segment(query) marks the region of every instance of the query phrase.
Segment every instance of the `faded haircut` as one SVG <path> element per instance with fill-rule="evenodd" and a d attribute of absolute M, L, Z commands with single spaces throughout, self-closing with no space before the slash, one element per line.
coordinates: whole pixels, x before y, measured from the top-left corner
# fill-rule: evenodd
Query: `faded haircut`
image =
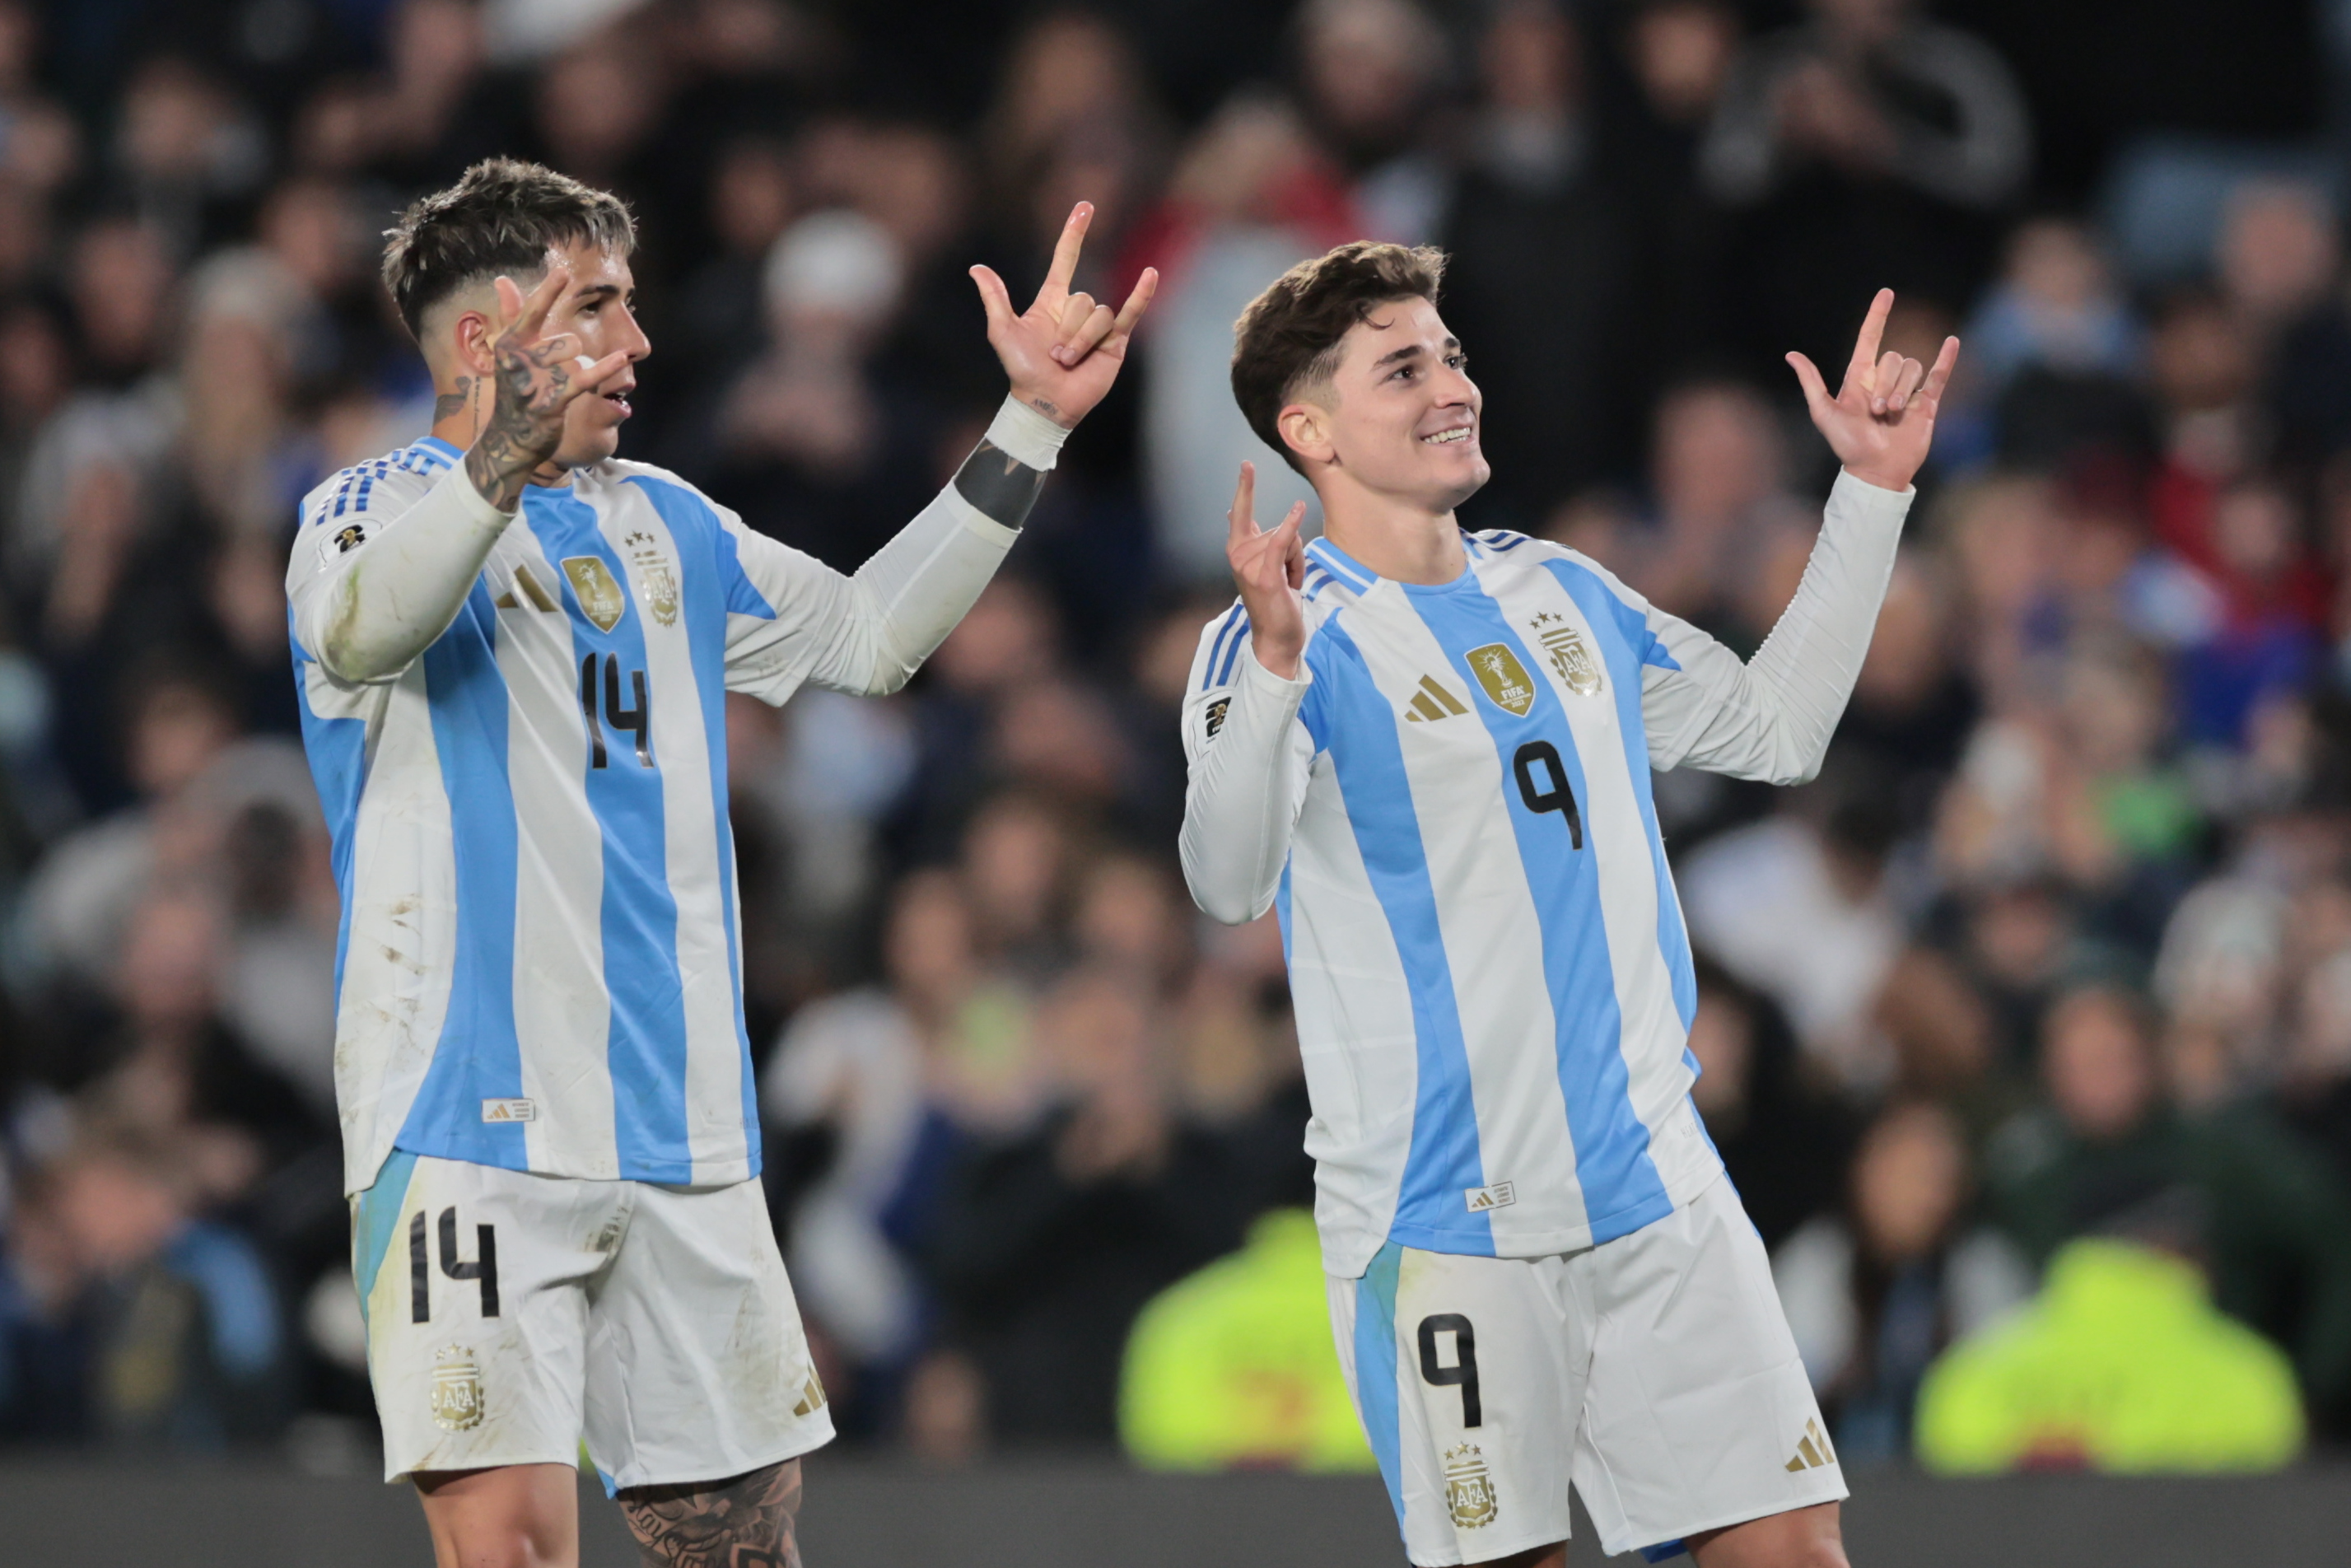
<path fill-rule="evenodd" d="M 586 242 L 623 256 L 633 250 L 634 220 L 620 198 L 535 162 L 496 157 L 475 164 L 450 188 L 417 199 L 387 234 L 381 274 L 402 320 L 422 345 L 422 319 L 433 307 L 469 287 L 501 275 L 521 277 L 540 274 L 549 248 Z"/>
<path fill-rule="evenodd" d="M 1296 470 L 1305 472 L 1300 459 L 1282 438 L 1277 423 L 1280 411 L 1307 389 L 1329 381 L 1336 371 L 1341 340 L 1378 305 L 1414 297 L 1437 302 L 1447 256 L 1436 247 L 1360 241 L 1340 246 L 1322 256 L 1295 265 L 1250 303 L 1237 322 L 1230 379 L 1236 401 L 1255 434 Z"/>

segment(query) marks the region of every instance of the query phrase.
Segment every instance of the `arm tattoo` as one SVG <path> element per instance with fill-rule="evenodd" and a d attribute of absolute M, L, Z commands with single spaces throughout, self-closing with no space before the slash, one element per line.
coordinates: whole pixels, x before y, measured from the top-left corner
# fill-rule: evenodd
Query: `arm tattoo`
<path fill-rule="evenodd" d="M 571 366 L 541 345 L 501 342 L 496 350 L 496 389 L 490 420 L 465 455 L 466 473 L 479 492 L 501 511 L 513 512 L 532 473 L 551 458 L 560 443 L 565 408 L 570 401 Z"/>
<path fill-rule="evenodd" d="M 470 400 L 475 379 L 469 376 L 461 376 L 455 379 L 454 391 L 436 395 L 433 414 L 434 423 L 437 423 L 465 411 Z"/>
<path fill-rule="evenodd" d="M 643 1568 L 802 1568 L 795 1528 L 801 1490 L 801 1466 L 796 1458 L 725 1482 L 632 1488 L 620 1493 L 622 1509 L 638 1542 Z"/>
<path fill-rule="evenodd" d="M 1045 484 L 1047 472 L 1029 467 L 984 439 L 955 476 L 954 486 L 961 496 L 983 515 L 1008 528 L 1020 528 Z"/>

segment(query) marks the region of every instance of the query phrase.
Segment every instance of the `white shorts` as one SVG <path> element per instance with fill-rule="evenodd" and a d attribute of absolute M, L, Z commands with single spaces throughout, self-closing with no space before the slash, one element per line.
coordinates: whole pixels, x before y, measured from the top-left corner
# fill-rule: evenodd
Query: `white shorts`
<path fill-rule="evenodd" d="M 1362 1279 L 1328 1281 L 1339 1358 L 1396 1510 L 1410 1563 L 1429 1567 L 1482 1562 L 1569 1538 L 1571 1480 L 1612 1555 L 1640 1548 L 1661 1559 L 1686 1535 L 1844 1497 L 1847 1491 L 1773 1287 L 1765 1250 L 1728 1179 L 1716 1181 L 1687 1206 L 1629 1236 L 1573 1254 L 1513 1260 L 1436 1253 L 1388 1244 Z"/>
<path fill-rule="evenodd" d="M 709 1189 L 557 1177 L 396 1152 L 354 1205 L 354 1270 L 368 1327 L 368 1359 L 384 1438 L 386 1475 L 546 1462 L 577 1465 L 582 1439 L 607 1489 L 725 1479 L 792 1458 L 829 1442 L 834 1432 L 757 1179 Z"/>

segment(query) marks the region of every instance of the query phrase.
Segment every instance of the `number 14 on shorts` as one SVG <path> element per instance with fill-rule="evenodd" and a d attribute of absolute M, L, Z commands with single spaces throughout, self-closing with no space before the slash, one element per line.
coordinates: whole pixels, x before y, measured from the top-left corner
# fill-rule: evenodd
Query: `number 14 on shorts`
<path fill-rule="evenodd" d="M 478 1289 L 481 1318 L 491 1319 L 500 1316 L 495 1226 L 487 1223 L 475 1225 L 475 1256 L 469 1261 L 459 1257 L 459 1228 L 455 1206 L 442 1209 L 437 1228 L 440 1272 L 451 1281 L 475 1282 Z M 432 1264 L 428 1256 L 428 1217 L 422 1209 L 412 1218 L 409 1228 L 412 1321 L 420 1324 L 431 1322 L 433 1301 Z"/>

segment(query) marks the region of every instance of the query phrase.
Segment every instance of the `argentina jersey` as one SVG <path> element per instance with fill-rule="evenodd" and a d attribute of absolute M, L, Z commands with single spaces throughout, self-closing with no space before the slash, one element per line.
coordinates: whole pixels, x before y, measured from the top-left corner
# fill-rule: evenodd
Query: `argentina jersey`
<path fill-rule="evenodd" d="M 1307 547 L 1305 691 L 1292 727 L 1298 811 L 1277 899 L 1312 1111 L 1307 1149 L 1318 1161 L 1318 1213 L 1331 1271 L 1357 1274 L 1384 1243 L 1478 1255 L 1539 1256 L 1604 1242 L 1661 1218 L 1699 1193 L 1720 1168 L 1687 1097 L 1697 1069 L 1685 1046 L 1696 1000 L 1691 956 L 1651 800 L 1652 728 L 1644 712 L 1659 683 L 1686 678 L 1670 622 L 1585 559 L 1548 542 L 1496 531 L 1463 537 L 1468 569 L 1453 583 L 1422 587 L 1378 578 L 1324 538 Z M 1186 740 L 1198 755 L 1223 725 L 1249 634 L 1239 605 L 1207 628 L 1194 668 Z"/>
<path fill-rule="evenodd" d="M 716 1186 L 757 1174 L 760 1150 L 742 998 L 734 852 L 728 825 L 724 696 L 731 687 L 778 703 L 804 679 L 823 679 L 850 580 L 758 535 L 665 472 L 619 460 L 576 471 L 564 487 L 528 487 L 449 626 L 405 669 L 377 682 L 340 680 L 303 642 L 316 594 L 365 591 L 368 552 L 437 484 L 466 484 L 455 448 L 430 439 L 335 476 L 306 498 L 287 578 L 306 747 L 329 818 L 342 910 L 337 962 L 337 1073 L 350 1190 L 364 1189 L 392 1150 L 551 1175 Z M 333 575 L 357 551 L 354 574 Z"/>

